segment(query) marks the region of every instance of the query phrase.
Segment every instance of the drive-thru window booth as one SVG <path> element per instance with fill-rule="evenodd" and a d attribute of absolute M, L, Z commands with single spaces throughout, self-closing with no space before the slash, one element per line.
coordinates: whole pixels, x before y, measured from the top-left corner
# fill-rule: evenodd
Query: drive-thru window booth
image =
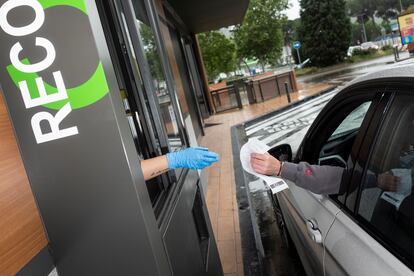
<path fill-rule="evenodd" d="M 0 80 L 2 91 L 0 106 L 0 171 L 2 178 L 0 185 L 0 199 L 6 198 L 5 193 L 22 201 L 26 214 L 19 217 L 12 205 L 0 200 L 0 207 L 10 208 L 8 213 L 13 223 L 10 233 L 23 229 L 37 229 L 35 236 L 30 230 L 0 240 L 0 244 L 10 246 L 0 252 L 0 270 L 11 274 L 28 275 L 34 272 L 48 274 L 55 265 L 60 275 L 221 275 L 222 271 L 206 207 L 198 172 L 185 170 L 170 171 L 153 180 L 144 182 L 139 161 L 195 144 L 197 136 L 202 133 L 203 119 L 209 114 L 205 100 L 194 37 L 168 1 L 134 0 L 93 1 L 84 0 L 0 0 Z M 236 21 L 240 21 L 248 4 L 245 0 Z M 6 166 L 12 156 L 19 166 L 13 168 Z M 20 254 L 8 254 L 12 249 L 19 250 Z M 21 189 L 17 193 L 17 173 Z M 4 215 L 0 217 L 0 226 L 8 224 L 1 221 Z M 13 126 L 16 140 L 14 140 L 10 120 Z"/>

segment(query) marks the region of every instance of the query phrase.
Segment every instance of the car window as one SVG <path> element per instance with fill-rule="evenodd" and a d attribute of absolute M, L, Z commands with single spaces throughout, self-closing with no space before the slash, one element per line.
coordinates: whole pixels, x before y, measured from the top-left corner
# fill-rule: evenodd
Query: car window
<path fill-rule="evenodd" d="M 375 234 L 381 242 L 385 242 L 393 251 L 410 263 L 414 262 L 414 197 L 412 190 L 414 179 L 413 173 L 414 169 L 414 96 L 401 96 L 395 100 L 386 119 L 382 125 L 371 153 L 367 167 L 364 174 L 362 187 L 357 211 L 360 218 Z"/>
<path fill-rule="evenodd" d="M 327 165 L 344 167 L 345 168 L 347 164 L 347 160 L 349 156 L 356 137 L 371 104 L 371 101 L 367 101 L 360 104 L 349 112 L 348 114 L 339 124 L 334 130 L 322 147 L 319 154 L 319 165 Z"/>
<path fill-rule="evenodd" d="M 364 118 L 370 106 L 371 102 L 367 102 L 363 103 L 351 112 L 342 122 L 333 133 L 329 139 L 330 140 L 334 139 L 341 136 L 345 135 L 348 133 L 358 130 L 362 124 Z"/>

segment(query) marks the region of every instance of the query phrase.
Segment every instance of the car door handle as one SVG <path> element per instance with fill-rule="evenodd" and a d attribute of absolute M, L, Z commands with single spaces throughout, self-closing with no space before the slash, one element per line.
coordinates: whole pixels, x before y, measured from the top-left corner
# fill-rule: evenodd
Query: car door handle
<path fill-rule="evenodd" d="M 318 227 L 317 223 L 315 219 L 310 219 L 306 221 L 307 230 L 309 235 L 313 241 L 319 244 L 322 243 L 322 235 Z"/>

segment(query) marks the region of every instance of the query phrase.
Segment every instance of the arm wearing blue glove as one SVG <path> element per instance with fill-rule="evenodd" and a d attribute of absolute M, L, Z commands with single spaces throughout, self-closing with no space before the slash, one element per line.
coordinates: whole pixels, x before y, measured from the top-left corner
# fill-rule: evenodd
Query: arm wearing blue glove
<path fill-rule="evenodd" d="M 192 169 L 203 169 L 219 160 L 218 154 L 211 152 L 206 148 L 197 147 L 195 148 L 189 148 L 179 151 L 171 153 L 165 155 L 141 161 L 141 165 L 145 180 L 148 180 L 157 176 L 171 169 L 185 168 Z"/>

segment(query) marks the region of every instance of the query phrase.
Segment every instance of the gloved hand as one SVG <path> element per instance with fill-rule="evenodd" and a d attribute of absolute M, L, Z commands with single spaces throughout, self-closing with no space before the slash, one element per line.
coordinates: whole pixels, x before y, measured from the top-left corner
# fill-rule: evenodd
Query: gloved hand
<path fill-rule="evenodd" d="M 179 151 L 171 153 L 167 153 L 166 157 L 168 161 L 168 165 L 170 169 L 184 168 L 193 169 L 202 169 L 210 165 L 219 160 L 219 156 L 217 153 L 211 152 L 206 148 L 198 147 L 193 148 L 189 148 Z"/>

